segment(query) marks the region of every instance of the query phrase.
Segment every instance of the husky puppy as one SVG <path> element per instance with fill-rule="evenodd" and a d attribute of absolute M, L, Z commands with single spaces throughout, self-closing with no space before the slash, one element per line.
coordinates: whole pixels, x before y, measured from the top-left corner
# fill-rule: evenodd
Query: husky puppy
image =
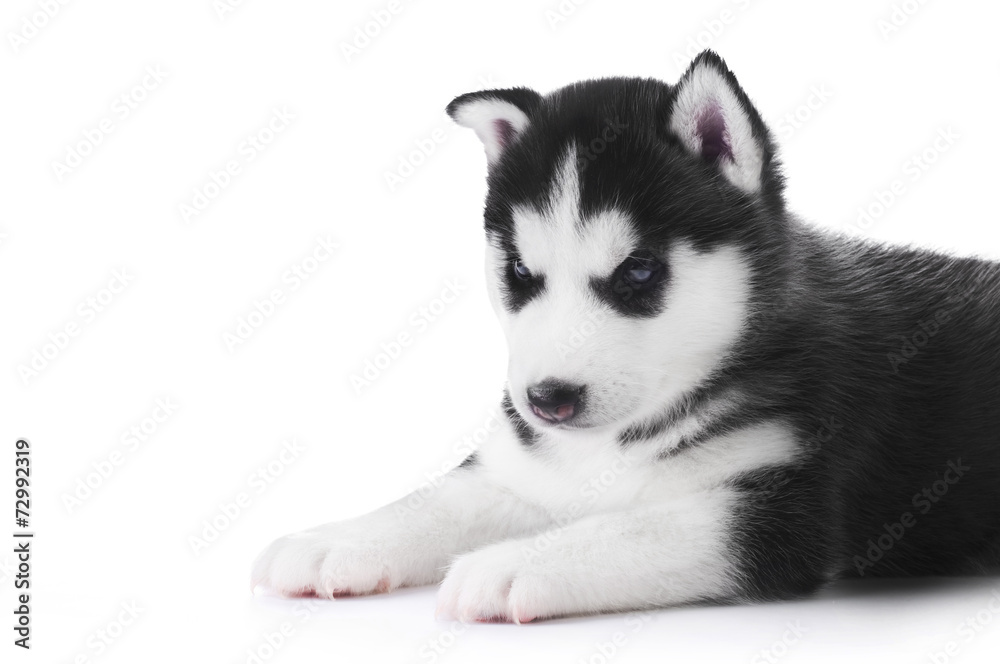
<path fill-rule="evenodd" d="M 457 123 L 474 130 L 485 146 L 489 172 L 485 222 L 490 297 L 508 341 L 510 361 L 501 428 L 413 510 L 404 499 L 367 515 L 278 539 L 254 564 L 253 581 L 287 595 L 332 598 L 440 582 L 438 615 L 464 620 L 524 622 L 563 615 L 630 610 L 697 602 L 744 602 L 799 597 L 836 578 L 987 573 L 1000 562 L 1000 264 L 834 236 L 798 222 L 786 209 L 774 142 L 761 117 L 721 58 L 706 50 L 674 86 L 650 79 L 618 78 L 580 82 L 544 96 L 527 88 L 474 92 L 455 99 L 446 110 Z"/>

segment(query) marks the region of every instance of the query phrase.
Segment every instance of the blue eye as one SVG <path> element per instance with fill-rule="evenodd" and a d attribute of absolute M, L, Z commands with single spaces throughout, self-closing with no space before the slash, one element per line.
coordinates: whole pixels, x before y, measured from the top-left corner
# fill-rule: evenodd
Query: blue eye
<path fill-rule="evenodd" d="M 520 259 L 514 260 L 513 270 L 518 279 L 525 281 L 531 279 L 532 276 L 531 272 Z"/>
<path fill-rule="evenodd" d="M 663 267 L 661 263 L 655 259 L 651 258 L 644 258 L 630 257 L 620 267 L 622 279 L 627 284 L 637 288 L 651 285 L 657 281 L 662 275 L 663 271 Z"/>
<path fill-rule="evenodd" d="M 626 272 L 626 278 L 633 283 L 640 284 L 647 283 L 653 277 L 653 271 L 649 269 L 640 268 L 636 269 L 633 269 Z"/>

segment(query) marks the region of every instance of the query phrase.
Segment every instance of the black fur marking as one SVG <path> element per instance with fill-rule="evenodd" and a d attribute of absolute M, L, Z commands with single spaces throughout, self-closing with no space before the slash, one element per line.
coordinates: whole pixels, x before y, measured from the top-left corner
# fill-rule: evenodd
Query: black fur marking
<path fill-rule="evenodd" d="M 534 446 L 538 439 L 538 434 L 528 424 L 515 408 L 510 397 L 509 392 L 505 391 L 501 406 L 506 416 L 511 424 L 520 442 L 527 447 Z"/>
<path fill-rule="evenodd" d="M 602 279 L 591 279 L 591 288 L 599 298 L 610 306 L 619 314 L 629 317 L 653 317 L 661 313 L 667 305 L 667 299 L 664 294 L 669 284 L 669 271 L 665 251 L 658 255 L 647 250 L 638 252 L 618 266 L 612 274 Z M 657 265 L 653 279 L 648 284 L 636 284 L 628 281 L 626 274 L 634 265 L 636 259 L 648 261 Z"/>
<path fill-rule="evenodd" d="M 456 468 L 471 468 L 477 466 L 479 462 L 478 456 L 476 452 L 473 452 L 460 463 Z"/>
<path fill-rule="evenodd" d="M 677 404 L 670 407 L 662 414 L 626 428 L 619 432 L 618 442 L 623 448 L 639 442 L 652 439 L 660 435 L 682 420 L 697 413 L 709 405 L 713 399 L 719 398 L 720 392 L 712 381 L 707 381 L 703 386 L 696 388 L 689 394 L 679 399 Z"/>
<path fill-rule="evenodd" d="M 533 209 L 541 214 L 548 208 L 555 179 L 569 150 L 575 147 L 578 158 L 581 224 L 613 207 L 633 220 L 638 240 L 636 255 L 656 256 L 665 266 L 665 278 L 651 292 L 629 295 L 618 274 L 594 281 L 595 292 L 625 315 L 651 316 L 665 307 L 669 289 L 668 250 L 680 239 L 705 252 L 726 243 L 760 247 L 748 258 L 763 276 L 761 286 L 767 286 L 775 265 L 782 265 L 783 244 L 772 241 L 788 224 L 781 195 L 781 176 L 767 151 L 763 193 L 755 198 L 733 186 L 721 174 L 716 165 L 688 152 L 668 130 L 670 108 L 674 92 L 670 85 L 651 79 L 612 78 L 578 83 L 556 91 L 529 108 L 530 122 L 489 171 L 484 223 L 489 236 L 511 262 L 520 254 L 515 242 L 514 209 Z M 501 275 L 506 307 L 515 313 L 541 291 L 544 281 L 531 291 L 513 283 L 505 265 Z M 615 128 L 614 140 L 602 141 L 600 152 L 592 149 L 595 140 L 607 134 L 609 125 Z M 763 144 L 770 151 L 770 141 L 764 133 Z M 650 183 L 671 183 L 667 186 L 650 186 Z"/>
<path fill-rule="evenodd" d="M 697 432 L 682 437 L 677 445 L 659 454 L 657 459 L 662 461 L 676 456 L 715 438 L 721 437 L 767 421 L 779 415 L 768 407 L 766 400 L 754 403 L 738 404 L 729 404 L 730 409 L 708 415 L 702 410 L 711 407 L 713 398 L 710 390 L 705 390 L 697 397 L 687 401 L 682 411 L 675 410 L 632 431 L 633 437 L 624 443 L 620 437 L 619 442 L 626 445 L 645 439 L 651 439 L 663 433 L 680 419 L 694 414 L 699 416 L 701 427 Z"/>
<path fill-rule="evenodd" d="M 828 579 L 827 572 L 836 556 L 835 543 L 840 524 L 830 522 L 826 504 L 834 496 L 826 495 L 827 487 L 812 481 L 816 468 L 781 467 L 765 469 L 739 478 L 732 484 L 743 496 L 737 503 L 731 535 L 732 558 L 737 561 L 742 592 L 746 599 L 759 601 L 800 597 L 817 591 Z"/>
<path fill-rule="evenodd" d="M 657 461 L 664 461 L 676 456 L 696 446 L 700 439 L 696 439 L 688 437 L 683 437 L 677 444 L 676 446 L 657 455 Z"/>
<path fill-rule="evenodd" d="M 653 438 L 663 433 L 676 420 L 672 411 L 666 415 L 646 422 L 633 425 L 621 431 L 618 435 L 618 442 L 623 447 L 627 447 L 635 443 Z"/>
<path fill-rule="evenodd" d="M 735 188 L 718 169 L 728 157 L 724 143 L 694 156 L 668 128 L 673 102 L 690 73 L 675 87 L 654 80 L 617 78 L 577 83 L 530 103 L 530 121 L 490 171 L 484 224 L 491 238 L 516 258 L 512 212 L 518 205 L 544 210 L 558 166 L 571 146 L 588 150 L 580 168 L 582 222 L 613 207 L 631 219 L 640 247 L 655 254 L 681 240 L 704 252 L 723 245 L 741 249 L 750 273 L 749 321 L 722 366 L 707 378 L 690 404 L 620 434 L 621 445 L 634 445 L 665 430 L 710 395 L 741 394 L 746 401 L 684 445 L 687 450 L 703 436 L 734 431 L 752 421 L 775 420 L 790 426 L 799 441 L 798 458 L 785 466 L 761 470 L 736 479 L 731 486 L 742 495 L 730 520 L 730 545 L 739 577 L 738 600 L 802 596 L 838 576 L 954 574 L 1000 570 L 1000 263 L 878 244 L 830 234 L 800 223 L 785 210 L 783 180 L 768 130 L 719 56 L 705 52 L 692 64 L 713 66 L 723 73 L 749 118 L 764 155 L 761 191 L 752 195 Z M 967 469 L 933 501 L 924 494 L 939 482 L 951 463 Z M 889 546 L 877 546 L 888 526 L 893 530 L 908 513 L 915 523 Z M 513 411 L 508 397 L 504 408 L 526 446 L 534 439 L 529 426 Z M 590 147 L 612 121 L 622 131 L 599 151 Z M 836 424 L 818 436 L 821 421 Z"/>
<path fill-rule="evenodd" d="M 519 258 L 514 247 L 504 244 L 503 250 L 507 257 L 501 269 L 500 279 L 501 289 L 508 311 L 517 312 L 533 299 L 542 293 L 545 287 L 545 275 L 533 271 L 529 279 L 521 279 L 515 274 L 514 265 Z"/>

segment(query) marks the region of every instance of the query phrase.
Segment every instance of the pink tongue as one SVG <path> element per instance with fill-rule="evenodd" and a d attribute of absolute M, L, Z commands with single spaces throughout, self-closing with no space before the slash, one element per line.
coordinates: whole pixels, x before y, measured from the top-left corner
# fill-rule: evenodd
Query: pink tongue
<path fill-rule="evenodd" d="M 557 418 L 561 420 L 566 419 L 572 415 L 574 406 L 570 404 L 566 404 L 557 408 L 556 413 Z"/>

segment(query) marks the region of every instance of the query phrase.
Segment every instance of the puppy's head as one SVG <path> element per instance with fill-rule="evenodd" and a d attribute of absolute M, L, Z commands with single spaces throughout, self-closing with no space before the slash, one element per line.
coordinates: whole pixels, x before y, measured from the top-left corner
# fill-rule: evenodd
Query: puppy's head
<path fill-rule="evenodd" d="M 488 192 L 486 205 L 487 267 L 492 303 L 503 326 L 510 352 L 508 387 L 513 406 L 531 426 L 565 432 L 626 427 L 653 415 L 708 378 L 721 365 L 744 331 L 763 254 L 782 231 L 781 182 L 767 128 L 734 77 L 717 55 L 707 51 L 698 56 L 676 86 L 648 79 L 603 79 L 574 84 L 545 96 L 524 88 L 475 92 L 456 98 L 447 109 L 456 123 L 473 129 L 484 144 L 488 163 Z"/>

